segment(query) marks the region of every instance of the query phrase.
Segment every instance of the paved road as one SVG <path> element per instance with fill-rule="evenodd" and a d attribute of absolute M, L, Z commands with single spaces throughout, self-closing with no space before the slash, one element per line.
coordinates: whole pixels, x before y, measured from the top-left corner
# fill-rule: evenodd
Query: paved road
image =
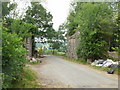
<path fill-rule="evenodd" d="M 117 76 L 111 75 L 106 74 L 106 72 L 103 72 L 90 68 L 89 67 L 84 65 L 78 64 L 64 60 L 61 58 L 57 56 L 45 56 L 47 57 L 43 60 L 42 64 L 37 65 L 33 66 L 30 67 L 35 70 L 36 72 L 37 70 L 38 76 L 38 80 L 43 86 L 51 88 L 54 87 L 54 88 L 56 87 L 60 88 L 58 87 L 63 87 L 63 88 L 67 87 L 68 89 L 68 87 L 75 88 L 117 88 L 118 86 L 118 81 L 116 77 Z"/>

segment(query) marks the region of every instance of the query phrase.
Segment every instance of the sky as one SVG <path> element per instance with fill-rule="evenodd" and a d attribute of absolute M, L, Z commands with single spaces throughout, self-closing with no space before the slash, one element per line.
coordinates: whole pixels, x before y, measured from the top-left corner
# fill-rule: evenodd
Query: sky
<path fill-rule="evenodd" d="M 49 12 L 50 10 L 50 12 L 53 16 L 53 28 L 56 30 L 58 30 L 59 26 L 60 25 L 66 21 L 64 20 L 66 20 L 69 13 L 71 0 L 46 0 L 45 4 L 44 2 L 43 5 Z"/>
<path fill-rule="evenodd" d="M 51 13 L 53 17 L 53 21 L 52 19 L 53 23 L 53 28 L 56 30 L 58 30 L 59 26 L 60 25 L 66 21 L 64 20 L 66 20 L 69 13 L 70 5 L 70 4 L 72 0 L 43 0 L 45 1 L 41 3 L 47 10 L 47 11 Z M 30 4 L 29 1 L 31 0 L 16 0 L 18 4 L 18 10 L 22 10 L 22 11 L 26 8 L 28 8 L 26 7 Z M 25 2 L 27 2 L 26 6 L 25 3 Z"/>
<path fill-rule="evenodd" d="M 69 13 L 70 7 L 70 3 L 74 0 L 32 0 L 30 1 L 43 1 L 42 4 L 47 10 L 47 11 L 51 13 L 53 17 L 53 28 L 56 30 L 58 30 L 59 26 L 60 25 L 66 21 L 64 20 L 66 20 Z M 16 0 L 18 4 L 18 8 L 22 10 L 23 11 L 26 7 L 27 9 L 27 6 L 31 3 L 29 2 L 30 0 L 20 0 Z M 26 6 L 25 4 L 24 1 L 25 2 L 27 2 Z M 86 1 L 91 1 L 89 0 L 85 0 Z M 85 1 L 83 0 L 81 0 L 81 1 Z M 92 1 L 94 1 L 94 0 L 90 0 Z M 99 1 L 100 1 L 100 0 L 96 0 Z M 22 13 L 23 14 L 25 11 Z M 111 0 L 107 0 L 109 1 Z M 102 0 L 103 1 L 105 0 Z"/>

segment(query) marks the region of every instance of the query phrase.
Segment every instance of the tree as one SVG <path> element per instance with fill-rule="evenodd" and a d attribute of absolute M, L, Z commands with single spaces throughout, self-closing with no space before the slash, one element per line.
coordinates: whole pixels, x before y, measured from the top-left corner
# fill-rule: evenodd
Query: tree
<path fill-rule="evenodd" d="M 2 2 L 2 14 L 3 18 L 10 13 L 10 11 L 14 9 L 17 5 L 18 4 L 14 3 L 10 4 L 9 2 Z"/>
<path fill-rule="evenodd" d="M 79 2 L 75 3 L 75 8 L 70 14 L 68 20 L 68 27 L 70 24 L 71 27 L 69 27 L 68 28 L 68 32 L 69 32 L 73 33 L 68 35 L 70 35 L 74 34 L 74 31 L 79 31 L 80 33 L 80 37 L 79 35 L 80 41 L 79 45 L 77 45 L 77 54 L 80 58 L 81 57 L 85 59 L 89 59 L 88 58 L 93 60 L 96 59 L 101 58 L 105 58 L 109 49 L 111 38 L 112 37 L 115 24 L 114 20 L 113 19 L 113 8 L 111 7 L 111 3 L 99 2 L 101 3 L 81 3 Z M 70 29 L 72 26 L 72 28 L 70 31 Z M 70 21 L 71 20 L 73 21 Z"/>
<path fill-rule="evenodd" d="M 24 21 L 14 19 L 9 17 L 9 12 L 14 9 L 12 8 L 13 9 L 8 9 L 12 7 L 7 7 L 7 4 L 9 3 L 3 3 L 3 12 L 4 17 L 3 16 L 4 21 L 2 29 L 3 29 L 2 34 L 2 63 L 3 84 L 2 87 L 5 88 L 12 88 L 12 85 L 17 82 L 21 81 L 22 77 L 23 69 L 25 65 L 26 61 L 26 55 L 27 51 L 26 50 L 23 46 L 24 45 L 23 40 L 28 37 L 35 33 L 33 29 L 37 28 L 33 25 L 29 23 L 23 22 Z M 4 11 L 4 10 L 8 10 L 6 11 Z M 7 18 L 4 18 L 5 16 Z"/>
<path fill-rule="evenodd" d="M 75 20 L 75 12 L 73 11 L 71 11 L 70 14 L 67 19 L 67 23 L 65 25 L 66 29 L 68 29 L 67 34 L 69 36 L 73 35 L 76 31 L 76 29 L 78 25 L 75 21 L 74 18 Z"/>
<path fill-rule="evenodd" d="M 65 52 L 66 50 L 66 49 L 65 45 L 66 41 L 64 36 L 65 32 L 62 28 L 62 24 L 59 28 L 59 30 L 54 32 L 54 37 L 51 39 L 50 44 L 53 50 L 53 54 L 54 54 L 54 50 L 62 51 Z"/>
<path fill-rule="evenodd" d="M 33 36 L 32 34 L 32 38 L 33 46 L 35 46 L 34 37 L 40 37 L 42 39 L 46 38 L 49 39 L 50 38 L 51 40 L 54 30 L 52 27 L 53 23 L 52 22 L 52 16 L 49 12 L 48 14 L 46 10 L 40 3 L 36 2 L 31 2 L 31 8 L 30 6 L 26 12 L 26 15 L 24 19 L 23 20 L 27 23 L 31 23 L 37 27 L 36 31 L 34 32 L 36 32 Z M 35 48 L 36 47 L 33 47 L 33 51 Z"/>
<path fill-rule="evenodd" d="M 46 34 L 47 30 L 51 30 L 52 28 L 53 23 L 52 22 L 52 16 L 49 12 L 48 14 L 46 10 L 40 3 L 36 2 L 32 2 L 31 5 L 33 6 L 29 7 L 29 8 L 26 12 L 26 17 L 25 15 L 24 21 L 28 23 L 32 23 L 33 25 L 37 26 L 38 30 L 36 30 L 40 33 L 36 34 L 37 37 L 37 35 L 41 37 L 42 38 L 46 37 L 47 35 Z"/>
<path fill-rule="evenodd" d="M 119 8 L 120 2 L 116 2 L 118 3 L 115 3 L 115 8 L 114 6 L 115 12 L 116 16 L 115 14 L 116 23 L 116 27 L 117 27 L 114 34 L 114 37 L 117 37 L 113 40 L 116 42 L 116 46 L 115 44 L 112 48 L 118 52 L 119 57 L 117 58 L 120 58 L 120 18 L 119 14 L 120 16 L 120 12 Z"/>

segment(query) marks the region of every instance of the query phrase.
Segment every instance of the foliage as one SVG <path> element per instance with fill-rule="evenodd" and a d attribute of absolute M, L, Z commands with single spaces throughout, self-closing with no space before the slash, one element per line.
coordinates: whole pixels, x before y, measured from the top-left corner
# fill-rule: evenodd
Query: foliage
<path fill-rule="evenodd" d="M 24 22 L 20 20 L 16 20 L 11 18 L 9 18 L 5 21 L 8 23 L 7 28 L 9 28 L 9 32 L 14 33 L 16 33 L 19 37 L 23 38 L 23 41 L 26 37 L 27 38 L 35 34 L 36 33 L 36 29 L 37 29 L 33 24 L 27 23 Z"/>
<path fill-rule="evenodd" d="M 2 37 L 3 44 L 2 42 L 3 48 L 2 47 L 3 53 L 3 59 L 2 57 L 3 65 L 3 78 L 4 76 L 3 83 L 3 88 L 7 88 L 12 87 L 13 84 L 21 82 L 23 69 L 24 65 L 26 60 L 25 61 L 26 56 L 25 56 L 27 52 L 23 47 L 23 42 L 25 38 L 32 37 L 33 49 L 31 50 L 34 50 L 34 45 L 35 45 L 34 41 L 34 37 L 37 37 L 44 38 L 44 37 L 52 39 L 52 38 L 54 35 L 55 30 L 52 27 L 52 16 L 49 12 L 48 14 L 46 10 L 40 3 L 31 3 L 31 6 L 33 7 L 29 7 L 26 13 L 26 15 L 24 19 L 22 19 L 23 17 L 16 19 L 10 18 L 9 14 L 11 10 L 13 10 L 16 6 L 16 4 L 4 3 L 3 6 L 3 18 L 6 17 L 4 20 L 5 23 L 3 25 L 3 39 Z M 25 81 L 27 84 L 26 80 Z"/>
<path fill-rule="evenodd" d="M 80 33 L 81 41 L 79 45 L 77 54 L 82 57 L 85 58 L 89 58 L 94 59 L 103 58 L 107 55 L 104 54 L 106 54 L 108 50 L 109 38 L 111 37 L 112 31 L 112 27 L 114 23 L 113 24 L 112 17 L 112 10 L 113 9 L 109 8 L 109 4 L 103 3 L 98 3 L 94 4 L 90 3 L 84 4 L 83 2 L 81 9 L 79 18 L 81 15 L 80 25 L 81 23 L 80 27 L 81 25 L 80 29 Z M 82 11 L 83 9 L 84 11 L 84 12 Z M 90 8 L 87 8 L 88 7 Z"/>
<path fill-rule="evenodd" d="M 35 43 L 34 38 L 35 37 L 41 38 L 42 41 L 44 38 L 51 39 L 54 37 L 54 33 L 55 31 L 52 27 L 53 23 L 52 22 L 52 15 L 49 13 L 47 13 L 46 9 L 42 6 L 43 5 L 38 2 L 31 2 L 31 8 L 30 6 L 26 12 L 26 15 L 24 19 L 23 20 L 24 22 L 29 23 L 30 23 L 36 26 L 37 28 L 35 32 L 36 32 L 32 37 L 32 43 L 33 41 L 32 45 L 33 43 L 32 47 L 33 46 L 32 50 L 34 51 L 35 47 Z"/>
<path fill-rule="evenodd" d="M 18 36 L 22 38 L 22 40 L 23 42 L 26 38 L 31 37 L 32 37 L 32 41 L 34 47 L 34 45 L 34 36 L 36 35 L 37 31 L 37 27 L 34 25 L 30 23 L 23 22 L 22 20 L 18 20 L 10 18 L 8 18 L 6 19 L 7 27 L 9 30 L 8 32 L 12 33 L 16 33 Z M 33 46 L 32 48 L 33 48 L 32 50 L 34 51 L 34 48 Z"/>
<path fill-rule="evenodd" d="M 85 61 L 86 60 L 82 58 L 76 59 L 70 58 L 66 56 L 64 56 L 64 59 L 70 61 L 81 64 L 86 64 L 84 65 L 89 64 Z"/>
<path fill-rule="evenodd" d="M 79 23 L 75 21 L 75 18 L 77 14 L 76 13 L 76 9 L 75 11 L 76 6 L 75 3 L 72 3 L 71 5 L 72 9 L 71 7 L 69 14 L 67 18 L 67 22 L 62 25 L 66 28 L 64 29 L 67 29 L 67 34 L 65 35 L 69 36 L 72 36 L 76 31 Z"/>
<path fill-rule="evenodd" d="M 10 13 L 10 11 L 14 9 L 15 8 L 17 4 L 16 3 L 12 3 L 12 4 L 9 2 L 2 2 L 2 14 L 3 18 Z"/>
<path fill-rule="evenodd" d="M 22 76 L 23 76 L 21 81 L 14 84 L 13 87 L 14 88 L 40 88 L 43 86 L 40 86 L 36 80 L 37 76 L 35 71 L 34 71 L 29 68 L 24 68 L 23 73 L 22 71 Z"/>
<path fill-rule="evenodd" d="M 77 28 L 77 25 L 74 20 L 75 14 L 74 12 L 71 12 L 67 20 L 67 22 L 65 26 L 68 30 L 67 33 L 67 35 L 71 36 L 72 35 L 75 33 L 75 29 Z"/>
<path fill-rule="evenodd" d="M 80 36 L 79 34 L 80 42 L 78 46 L 77 44 L 77 53 L 78 57 L 83 57 L 81 58 L 88 59 L 86 58 L 92 59 L 105 58 L 108 50 L 110 49 L 111 38 L 113 37 L 113 32 L 116 26 L 114 21 L 114 17 L 113 9 L 111 5 L 111 3 L 100 2 L 98 3 L 84 3 L 78 2 L 74 4 L 74 10 L 72 10 L 68 18 L 68 23 L 66 25 L 68 29 L 68 35 L 73 35 L 75 31 L 79 31 L 80 32 Z"/>
<path fill-rule="evenodd" d="M 117 3 L 116 4 L 116 8 L 115 8 L 117 15 L 118 13 L 116 20 L 116 27 L 117 25 L 116 33 L 114 33 L 114 36 L 117 37 L 115 40 L 117 42 L 115 46 L 113 47 L 115 51 L 116 50 L 118 53 L 119 56 L 120 54 L 120 9 L 119 11 L 120 2 L 119 2 Z"/>
<path fill-rule="evenodd" d="M 53 49 L 58 49 L 56 50 L 61 51 L 65 52 L 66 50 L 66 44 L 65 46 L 66 41 L 65 36 L 64 37 L 65 32 L 62 27 L 61 25 L 59 28 L 59 30 L 54 32 L 54 36 L 51 40 L 50 43 L 50 47 Z"/>
<path fill-rule="evenodd" d="M 42 48 L 38 48 L 38 53 L 41 55 L 43 53 L 43 49 Z"/>
<path fill-rule="evenodd" d="M 50 47 L 53 49 L 53 53 L 54 55 L 54 51 L 55 49 L 59 50 L 62 44 L 63 43 L 57 40 L 53 41 L 50 43 Z"/>
<path fill-rule="evenodd" d="M 16 35 L 18 34 L 13 33 L 13 34 L 7 32 L 6 33 L 7 29 L 3 27 L 2 40 L 3 41 L 2 46 L 2 70 L 4 75 L 3 84 L 3 88 L 6 88 L 11 87 L 12 83 L 16 81 L 20 81 L 22 76 L 21 77 L 21 73 L 23 70 L 24 65 L 26 60 L 25 59 L 26 50 L 23 47 L 23 45 L 21 41 L 22 38 L 20 38 Z"/>
<path fill-rule="evenodd" d="M 35 65 L 40 64 L 40 60 L 39 62 L 38 60 L 33 62 L 29 62 L 26 64 Z"/>
<path fill-rule="evenodd" d="M 58 52 L 54 55 L 59 56 L 65 56 L 65 53 L 63 52 Z"/>
<path fill-rule="evenodd" d="M 41 37 L 40 38 L 48 37 L 50 36 L 46 34 L 48 34 L 49 31 L 49 33 L 53 30 L 52 25 L 53 24 L 52 21 L 52 16 L 49 12 L 48 14 L 46 10 L 40 3 L 36 2 L 31 2 L 31 8 L 30 6 L 26 12 L 26 15 L 24 19 L 25 22 L 30 23 L 31 23 L 37 27 L 37 32 L 36 37 L 37 35 Z"/>
<path fill-rule="evenodd" d="M 98 66 L 89 66 L 91 67 L 98 70 L 104 71 L 108 72 L 106 71 L 111 70 L 111 68 Z M 120 75 L 120 67 L 116 68 L 115 67 L 115 72 L 114 73 L 118 75 Z"/>

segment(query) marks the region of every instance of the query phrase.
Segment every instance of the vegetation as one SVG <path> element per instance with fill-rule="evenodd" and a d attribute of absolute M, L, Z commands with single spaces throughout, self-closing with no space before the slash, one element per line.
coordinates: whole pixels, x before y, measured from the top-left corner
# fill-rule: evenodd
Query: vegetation
<path fill-rule="evenodd" d="M 16 81 L 20 81 L 22 77 L 21 73 L 22 73 L 24 65 L 25 65 L 25 59 L 26 51 L 23 47 L 22 44 L 23 46 L 21 39 L 23 38 L 17 37 L 19 36 L 15 33 L 12 34 L 7 32 L 7 29 L 3 27 L 2 38 L 3 43 L 2 44 L 2 66 L 3 78 L 4 76 L 3 81 L 3 88 L 5 88 L 12 87 L 12 83 L 14 83 Z"/>
<path fill-rule="evenodd" d="M 120 17 L 117 17 L 118 11 L 118 3 L 104 3 L 106 2 L 98 3 L 83 3 L 77 2 L 73 4 L 72 3 L 73 7 L 67 19 L 67 23 L 64 24 L 60 26 L 58 31 L 53 30 L 52 16 L 42 5 L 41 3 L 35 2 L 31 2 L 31 6 L 29 6 L 26 12 L 26 15 L 22 17 L 15 13 L 15 9 L 17 8 L 17 4 L 15 2 L 13 3 L 9 3 L 5 2 L 1 4 L 3 9 L 2 11 L 3 17 L 2 16 L 3 25 L 2 30 L 3 28 L 2 37 L 2 52 L 3 50 L 2 57 L 2 68 L 3 84 L 3 88 L 37 88 L 42 87 L 37 83 L 36 78 L 36 73 L 33 71 L 25 67 L 26 61 L 27 50 L 25 47 L 26 43 L 24 42 L 27 38 L 31 37 L 32 39 L 32 53 L 35 49 L 35 37 L 40 38 L 42 43 L 46 42 L 44 39 L 47 39 L 48 44 L 49 42 L 52 49 L 47 52 L 53 52 L 54 55 L 56 51 L 58 51 L 57 55 L 61 55 L 61 53 L 64 57 L 66 50 L 66 35 L 70 36 L 74 34 L 76 32 L 80 32 L 80 35 L 77 37 L 80 39 L 80 43 L 78 44 L 77 49 L 76 51 L 79 58 L 78 60 L 66 58 L 68 60 L 79 63 L 86 64 L 86 59 L 92 59 L 92 60 L 100 58 L 106 58 L 107 56 L 107 51 L 112 51 L 116 50 L 120 55 L 120 44 L 119 46 L 120 40 L 120 28 L 119 30 Z M 40 47 L 39 54 L 45 53 L 43 49 L 41 48 Z M 11 9 L 12 10 L 14 10 L 13 17 L 10 16 Z M 30 64 L 35 65 L 33 64 L 38 64 L 40 62 L 32 62 L 28 64 Z M 65 29 L 67 29 L 67 34 L 65 33 Z M 118 69 L 115 71 L 119 73 L 119 70 Z M 108 70 L 105 68 L 100 68 L 106 70 Z"/>
<path fill-rule="evenodd" d="M 53 48 L 53 53 L 51 54 L 55 54 L 54 50 L 55 51 L 56 50 L 59 52 L 64 52 L 65 54 L 66 50 L 66 46 L 65 43 L 66 45 L 66 40 L 64 35 L 65 33 L 64 29 L 62 28 L 63 26 L 62 25 L 60 26 L 58 31 L 54 32 L 54 36 L 53 39 L 52 39 L 48 42 L 50 42 L 50 46 L 52 50 Z"/>
<path fill-rule="evenodd" d="M 1 18 L 5 19 L 6 17 L 5 16 L 9 15 L 10 11 L 14 9 L 17 5 L 16 3 L 12 3 L 12 4 L 9 2 L 2 2 L 2 15 L 3 17 Z"/>
<path fill-rule="evenodd" d="M 2 4 L 3 10 L 3 25 L 2 30 L 3 28 L 2 39 L 3 43 L 2 44 L 2 52 L 3 50 L 2 59 L 3 83 L 3 88 L 14 88 L 14 87 L 18 88 L 31 87 L 31 88 L 38 87 L 36 81 L 35 82 L 36 77 L 34 73 L 30 70 L 25 68 L 26 60 L 27 51 L 25 47 L 25 43 L 24 40 L 29 37 L 32 37 L 33 49 L 34 51 L 34 37 L 38 37 L 42 38 L 46 37 L 47 38 L 52 38 L 51 32 L 55 30 L 52 27 L 52 15 L 49 13 L 47 13 L 45 8 L 39 3 L 31 3 L 32 6 L 27 9 L 26 14 L 24 17 L 20 17 L 16 16 L 17 14 L 14 13 L 14 18 L 9 16 L 10 11 L 16 9 L 17 5 L 16 3 L 6 3 L 6 2 Z M 37 62 L 35 63 L 30 63 L 33 64 L 39 63 Z M 26 75 L 23 75 L 24 74 Z"/>
<path fill-rule="evenodd" d="M 13 84 L 13 88 L 40 88 L 43 86 L 40 86 L 36 80 L 37 77 L 36 72 L 28 68 L 24 68 L 23 73 L 22 71 L 22 76 L 23 76 L 21 81 L 19 82 L 17 82 Z"/>
<path fill-rule="evenodd" d="M 30 23 L 36 26 L 37 28 L 37 29 L 33 31 L 34 30 L 32 30 L 34 33 L 34 35 L 32 35 L 32 43 L 33 41 L 32 47 L 33 45 L 32 49 L 34 52 L 35 48 L 35 43 L 34 38 L 37 37 L 41 38 L 43 43 L 45 42 L 44 39 L 44 38 L 51 39 L 53 38 L 55 30 L 52 28 L 53 23 L 52 22 L 52 16 L 49 12 L 48 14 L 46 10 L 40 3 L 36 2 L 31 2 L 31 8 L 30 6 L 26 12 L 26 15 L 24 19 L 22 20 L 26 22 L 26 23 Z"/>
<path fill-rule="evenodd" d="M 110 3 L 100 2 L 94 3 L 90 2 L 85 3 L 77 2 L 73 4 L 73 8 L 70 13 L 70 14 L 68 17 L 67 22 L 65 26 L 68 31 L 67 30 L 67 35 L 70 36 L 74 34 L 76 32 L 80 32 L 80 35 L 77 37 L 80 39 L 80 43 L 77 45 L 77 49 L 76 51 L 79 58 L 84 58 L 85 60 L 90 59 L 94 60 L 97 59 L 101 58 L 105 59 L 107 56 L 107 51 L 111 51 L 113 47 L 118 47 L 117 41 L 119 41 L 118 37 L 117 39 L 118 33 L 115 32 L 118 32 L 117 26 L 118 26 L 116 19 L 118 10 L 114 8 L 115 7 L 117 6 L 117 3 Z M 113 4 L 114 6 L 113 8 Z"/>
<path fill-rule="evenodd" d="M 84 65 L 89 64 L 84 60 L 86 59 L 81 58 L 77 60 L 78 59 L 75 59 L 64 56 L 64 59 L 70 61 L 81 64 L 86 64 Z"/>
<path fill-rule="evenodd" d="M 54 55 L 59 56 L 65 56 L 66 53 L 64 52 L 58 52 Z"/>
<path fill-rule="evenodd" d="M 37 62 L 27 62 L 27 64 L 34 65 L 40 64 L 40 61 L 35 61 Z"/>
<path fill-rule="evenodd" d="M 16 33 L 18 36 L 22 38 L 22 41 L 26 40 L 24 39 L 30 37 L 33 35 L 35 35 L 35 31 L 37 30 L 36 26 L 35 26 L 32 24 L 23 22 L 22 20 L 18 20 L 10 18 L 7 18 L 6 23 L 7 26 L 5 26 L 9 29 L 8 32 L 12 33 Z"/>

